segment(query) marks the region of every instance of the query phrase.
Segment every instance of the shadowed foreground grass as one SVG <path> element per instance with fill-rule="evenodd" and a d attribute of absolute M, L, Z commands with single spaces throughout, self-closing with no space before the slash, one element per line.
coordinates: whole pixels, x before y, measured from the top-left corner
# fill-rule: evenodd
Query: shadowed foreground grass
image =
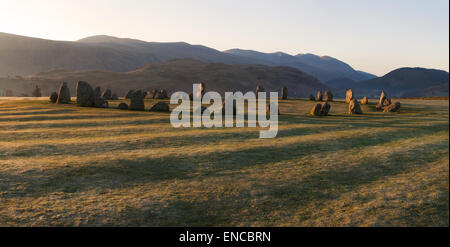
<path fill-rule="evenodd" d="M 314 102 L 299 100 L 280 101 L 281 116 L 278 136 L 274 139 L 259 139 L 259 130 L 254 128 L 192 129 L 173 129 L 169 122 L 169 114 L 105 109 L 82 108 L 71 105 L 55 105 L 45 101 L 14 100 L 0 102 L 0 225 L 5 226 L 449 226 L 449 110 L 448 101 L 403 100 L 400 113 L 388 114 L 375 111 L 374 104 L 363 106 L 364 115 L 345 115 L 347 105 L 341 102 L 332 102 L 331 117 L 312 117 L 307 115 Z M 148 108 L 154 102 L 146 102 Z M 114 107 L 119 102 L 110 102 Z"/>

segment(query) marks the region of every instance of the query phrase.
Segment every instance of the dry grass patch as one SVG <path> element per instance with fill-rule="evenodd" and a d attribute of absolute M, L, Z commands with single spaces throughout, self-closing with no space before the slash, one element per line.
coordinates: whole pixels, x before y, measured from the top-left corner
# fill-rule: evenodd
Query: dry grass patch
<path fill-rule="evenodd" d="M 348 105 L 342 102 L 332 102 L 331 117 L 312 117 L 307 114 L 315 102 L 304 100 L 288 100 L 280 102 L 280 128 L 277 139 L 261 140 L 257 128 L 174 129 L 170 126 L 168 114 L 55 105 L 44 101 L 10 100 L 0 102 L 0 225 L 7 226 L 267 226 L 448 226 L 449 185 L 448 180 L 449 150 L 448 101 L 403 100 L 400 113 L 387 114 L 376 111 L 373 103 L 363 106 L 364 115 L 346 115 Z M 147 109 L 156 101 L 146 101 Z M 113 101 L 110 106 L 118 105 L 119 101 Z"/>

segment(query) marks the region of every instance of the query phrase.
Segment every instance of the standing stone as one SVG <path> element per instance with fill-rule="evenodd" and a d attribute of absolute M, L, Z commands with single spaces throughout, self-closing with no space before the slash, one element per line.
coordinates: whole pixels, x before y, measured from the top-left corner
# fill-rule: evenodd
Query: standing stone
<path fill-rule="evenodd" d="M 320 91 L 317 92 L 317 96 L 316 100 L 318 101 L 322 101 L 323 99 L 322 92 Z"/>
<path fill-rule="evenodd" d="M 102 94 L 101 96 L 107 100 L 111 100 L 112 98 L 112 93 L 110 89 L 106 89 Z"/>
<path fill-rule="evenodd" d="M 354 97 L 352 89 L 348 89 L 346 92 L 346 98 L 345 102 L 347 103 L 351 103 L 350 102 Z"/>
<path fill-rule="evenodd" d="M 326 92 L 325 90 L 324 97 L 324 101 L 333 101 L 333 95 L 331 91 L 327 90 Z"/>
<path fill-rule="evenodd" d="M 154 96 L 154 99 L 167 99 L 168 97 L 167 91 L 165 89 L 161 89 L 159 92 L 158 90 Z"/>
<path fill-rule="evenodd" d="M 390 105 L 392 104 L 391 99 L 387 97 L 387 95 L 383 90 L 382 93 L 380 97 L 379 102 L 376 107 L 376 108 L 380 110 L 385 108 L 385 107 Z"/>
<path fill-rule="evenodd" d="M 394 103 L 384 107 L 383 110 L 383 112 L 397 112 L 400 108 L 401 105 L 400 102 L 396 102 Z"/>
<path fill-rule="evenodd" d="M 150 108 L 149 111 L 158 112 L 169 112 L 170 110 L 169 105 L 165 102 L 159 102 L 157 103 Z"/>
<path fill-rule="evenodd" d="M 69 89 L 67 85 L 67 82 L 63 82 L 59 89 L 58 98 L 56 102 L 56 103 L 61 104 L 68 104 L 70 101 L 71 100 L 70 93 Z"/>
<path fill-rule="evenodd" d="M 84 107 L 89 107 L 94 106 L 95 96 L 94 90 L 93 89 L 88 82 L 80 81 L 77 84 L 76 89 L 77 93 L 76 96 L 77 100 L 77 104 Z"/>
<path fill-rule="evenodd" d="M 89 83 L 83 81 L 79 81 L 77 85 L 77 90 L 76 88 L 77 94 L 77 104 L 84 107 L 90 107 L 94 106 L 94 102 L 95 98 L 94 91 L 90 85 Z"/>
<path fill-rule="evenodd" d="M 130 90 L 126 93 L 125 98 L 126 99 L 131 99 L 132 94 L 133 95 L 135 91 L 134 90 Z"/>
<path fill-rule="evenodd" d="M 160 91 L 158 91 L 154 94 L 153 99 L 162 99 L 162 97 Z"/>
<path fill-rule="evenodd" d="M 378 104 L 379 105 L 383 105 L 386 99 L 387 99 L 387 95 L 384 90 L 382 90 Z"/>
<path fill-rule="evenodd" d="M 313 94 L 310 94 L 309 96 L 309 100 L 314 101 L 315 101 L 315 98 Z"/>
<path fill-rule="evenodd" d="M 109 105 L 107 100 L 101 96 L 96 96 L 94 102 L 94 106 L 98 108 L 108 108 Z"/>
<path fill-rule="evenodd" d="M 321 108 L 320 115 L 323 116 L 327 116 L 329 113 L 331 106 L 329 103 L 325 102 L 321 104 Z"/>
<path fill-rule="evenodd" d="M 144 100 L 143 93 L 141 90 L 137 90 L 139 91 L 135 91 L 131 96 L 130 100 L 131 100 L 129 108 L 131 110 L 138 110 L 142 111 L 145 110 Z"/>
<path fill-rule="evenodd" d="M 349 106 L 349 113 L 352 114 L 363 114 L 363 113 L 361 109 L 361 107 L 358 101 L 356 101 L 358 100 L 354 98 L 350 101 Z"/>
<path fill-rule="evenodd" d="M 108 101 L 103 97 L 101 93 L 101 89 L 100 87 L 96 87 L 94 90 L 94 105 L 92 106 L 99 108 L 108 108 Z"/>
<path fill-rule="evenodd" d="M 159 90 L 157 89 L 153 89 L 151 93 L 152 97 L 152 99 L 155 99 L 157 97 Z"/>
<path fill-rule="evenodd" d="M 321 103 L 319 103 L 315 104 L 310 112 L 311 115 L 320 116 L 327 116 L 329 113 L 331 106 L 329 103 L 325 102 Z"/>
<path fill-rule="evenodd" d="M 322 104 L 318 103 L 314 105 L 310 112 L 310 114 L 316 116 L 320 116 L 321 106 L 321 105 Z"/>
<path fill-rule="evenodd" d="M 169 98 L 168 95 L 167 91 L 165 89 L 161 89 L 160 92 L 160 96 L 162 99 L 166 99 Z M 204 89 L 203 87 L 202 96 L 203 96 Z M 204 85 L 203 86 L 204 88 Z"/>
<path fill-rule="evenodd" d="M 56 92 L 52 92 L 50 96 L 50 100 L 52 103 L 56 103 L 58 98 L 58 94 Z"/>
<path fill-rule="evenodd" d="M 364 96 L 361 102 L 362 105 L 365 105 L 369 103 L 368 100 L 369 99 L 365 96 Z"/>
<path fill-rule="evenodd" d="M 283 87 L 281 90 L 281 97 L 283 100 L 287 99 L 288 93 L 287 87 Z"/>

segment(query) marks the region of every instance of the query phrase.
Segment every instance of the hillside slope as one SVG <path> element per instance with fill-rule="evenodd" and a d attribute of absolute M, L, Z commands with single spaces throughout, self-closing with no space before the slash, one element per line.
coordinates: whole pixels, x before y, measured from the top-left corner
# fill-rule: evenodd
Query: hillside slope
<path fill-rule="evenodd" d="M 133 70 L 151 63 L 161 63 L 171 60 L 189 58 L 211 63 L 242 64 L 261 64 L 271 66 L 291 66 L 316 77 L 321 81 L 325 81 L 340 77 L 347 77 L 353 80 L 359 81 L 375 77 L 367 73 L 356 71 L 347 64 L 330 57 L 321 57 L 310 54 L 292 56 L 281 52 L 270 54 L 235 49 L 223 52 L 200 45 L 193 45 L 183 42 L 162 43 L 158 42 L 147 42 L 133 39 L 112 37 L 103 35 L 88 37 L 75 42 L 57 41 L 33 38 L 3 33 L 0 33 L 0 76 L 28 75 L 40 72 L 58 69 L 75 70 L 105 70 L 117 72 L 124 72 Z"/>
<path fill-rule="evenodd" d="M 245 58 L 258 60 L 267 65 L 272 65 L 291 66 L 314 76 L 323 82 L 339 78 L 345 77 L 355 81 L 360 81 L 375 78 L 376 76 L 367 73 L 354 70 L 351 66 L 337 59 L 327 56 L 322 56 L 322 57 L 312 54 L 299 54 L 295 56 L 280 52 L 272 53 L 264 53 L 250 50 L 232 49 L 223 52 Z"/>
<path fill-rule="evenodd" d="M 448 72 L 440 70 L 420 68 L 399 68 L 381 77 L 358 83 L 358 88 L 362 90 L 381 90 L 379 89 L 387 90 L 391 95 L 399 97 L 434 96 L 444 96 L 449 94 L 448 90 L 449 74 Z M 446 90 L 445 84 L 447 84 L 447 88 Z"/>
<path fill-rule="evenodd" d="M 171 92 L 180 91 L 191 92 L 193 83 L 205 82 L 208 91 L 210 90 L 222 93 L 226 91 L 254 91 L 257 84 L 265 87 L 267 91 L 279 91 L 284 86 L 288 87 L 290 97 L 304 97 L 319 90 L 323 90 L 327 87 L 311 76 L 291 67 L 273 67 L 262 65 L 230 65 L 222 63 L 207 63 L 191 59 L 173 60 L 159 64 L 151 64 L 136 70 L 124 73 L 107 71 L 93 70 L 70 71 L 66 70 L 55 70 L 36 74 L 32 76 L 21 78 L 0 78 L 0 92 L 9 89 L 18 92 L 29 94 L 36 84 L 42 88 L 43 93 L 47 95 L 56 90 L 59 83 L 65 81 L 69 83 L 70 89 L 74 92 L 76 82 L 80 80 L 89 81 L 92 85 L 110 89 L 122 95 L 129 89 L 137 89 L 150 90 L 154 88 L 164 88 Z"/>
<path fill-rule="evenodd" d="M 254 63 L 248 59 L 244 59 L 209 48 L 202 46 L 196 46 L 181 42 L 177 43 L 163 43 L 149 42 L 127 39 L 122 39 L 105 36 L 97 36 L 81 40 L 77 42 L 55 41 L 21 36 L 3 33 L 0 33 L 0 76 L 28 75 L 44 71 L 59 69 L 74 70 L 105 70 L 119 72 L 124 72 L 133 70 L 151 63 L 161 63 L 172 59 L 183 58 L 192 58 L 207 62 L 222 62 L 231 64 L 242 63 Z"/>

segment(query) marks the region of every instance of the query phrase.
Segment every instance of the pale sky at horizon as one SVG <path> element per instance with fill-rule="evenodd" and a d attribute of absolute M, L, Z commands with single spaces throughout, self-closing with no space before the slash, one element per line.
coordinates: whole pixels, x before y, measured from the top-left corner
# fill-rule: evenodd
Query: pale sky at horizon
<path fill-rule="evenodd" d="M 0 32 L 48 39 L 73 41 L 92 35 L 107 35 L 160 42 L 184 41 L 193 44 L 201 44 L 221 51 L 234 48 L 257 50 L 263 52 L 272 52 L 281 51 L 294 55 L 300 53 L 310 53 L 335 57 L 350 64 L 354 68 L 381 76 L 399 67 L 422 67 L 449 70 L 449 0 L 443 0 L 306 0 L 280 0 L 276 1 L 258 0 L 238 1 L 234 0 L 220 1 L 194 0 L 189 1 L 161 0 L 130 0 L 126 1 L 112 0 L 68 0 L 64 1 L 50 0 L 29 1 L 21 0 L 0 0 Z"/>

